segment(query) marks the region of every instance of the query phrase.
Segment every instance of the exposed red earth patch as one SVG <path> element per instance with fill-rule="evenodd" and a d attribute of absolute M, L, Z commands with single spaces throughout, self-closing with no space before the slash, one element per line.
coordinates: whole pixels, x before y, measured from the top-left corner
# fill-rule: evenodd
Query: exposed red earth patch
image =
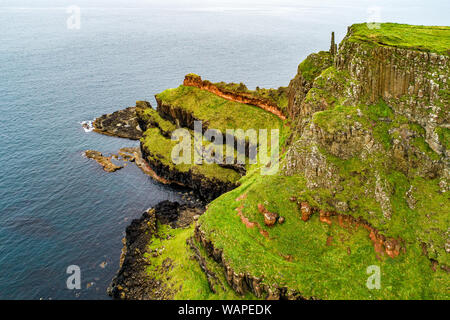
<path fill-rule="evenodd" d="M 319 212 L 319 220 L 323 223 L 330 225 L 334 222 L 338 224 L 341 228 L 349 229 L 362 227 L 368 231 L 369 237 L 373 245 L 378 259 L 386 255 L 392 258 L 397 257 L 400 253 L 405 251 L 405 247 L 402 244 L 402 239 L 388 238 L 382 234 L 368 222 L 362 218 L 355 218 L 351 215 L 341 214 L 313 208 L 306 202 L 302 202 L 298 204 L 299 205 L 303 221 L 307 222 L 315 212 Z M 327 246 L 332 245 L 332 239 L 327 238 Z M 290 199 L 293 201 L 294 196 Z"/>
<path fill-rule="evenodd" d="M 243 213 L 242 210 L 244 208 L 244 204 L 243 203 L 235 210 L 237 211 L 242 223 L 248 228 L 252 228 L 257 227 L 261 235 L 262 235 L 266 238 L 269 239 L 269 233 L 261 227 L 261 225 L 257 222 L 250 221 Z M 241 201 L 245 199 L 246 199 L 247 195 L 245 193 L 235 199 L 237 200 L 235 201 Z"/>
<path fill-rule="evenodd" d="M 256 98 L 244 93 L 238 93 L 224 90 L 219 88 L 211 82 L 202 80 L 200 76 L 186 75 L 183 84 L 184 86 L 188 86 L 195 87 L 207 91 L 225 99 L 230 101 L 242 103 L 252 105 L 260 108 L 275 115 L 282 120 L 286 120 L 286 117 L 282 113 L 276 104 L 268 100 Z"/>
<path fill-rule="evenodd" d="M 245 193 L 241 194 L 237 199 L 236 197 L 235 201 L 239 201 L 243 200 L 247 198 L 247 194 Z"/>

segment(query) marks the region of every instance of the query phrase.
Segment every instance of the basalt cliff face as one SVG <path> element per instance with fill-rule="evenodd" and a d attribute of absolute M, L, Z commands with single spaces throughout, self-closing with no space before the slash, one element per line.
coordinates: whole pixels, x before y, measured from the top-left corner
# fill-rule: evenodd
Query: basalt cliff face
<path fill-rule="evenodd" d="M 306 110 L 301 105 L 305 97 L 312 87 L 314 83 L 314 79 L 324 70 L 332 65 L 333 61 L 331 53 L 327 51 L 323 51 L 318 53 L 314 53 L 308 56 L 299 66 L 296 76 L 290 82 L 288 89 L 288 112 L 291 119 L 302 117 L 311 112 L 310 110 Z"/>
<path fill-rule="evenodd" d="M 146 237 L 147 250 L 168 250 L 158 258 L 145 254 L 146 274 L 153 277 L 160 271 L 169 276 L 149 292 L 171 292 L 155 298 L 193 299 L 197 298 L 324 299 L 448 299 L 448 283 L 450 266 L 449 191 L 449 123 L 450 99 L 449 90 L 450 28 L 381 24 L 377 30 L 361 24 L 352 26 L 338 48 L 333 39 L 330 50 L 309 55 L 299 66 L 296 75 L 287 88 L 248 90 L 244 85 L 212 83 L 192 74 L 185 77 L 184 86 L 157 94 L 158 110 L 154 110 L 146 103 L 138 102 L 136 111 L 143 134 L 141 147 L 148 164 L 157 174 L 190 187 L 210 202 L 204 214 L 193 219 L 194 223 L 182 230 L 171 231 L 170 236 Z M 203 120 L 204 129 L 240 126 L 243 118 L 256 128 L 277 127 L 281 130 L 280 170 L 270 175 L 260 175 L 260 165 L 246 163 L 245 169 L 201 166 L 173 166 L 168 160 L 170 134 L 180 127 L 192 129 L 195 120 Z M 369 283 L 367 270 L 374 267 L 381 271 L 381 285 L 374 290 Z M 133 298 L 152 297 L 147 293 Z M 223 117 L 214 117 L 218 110 Z M 168 273 L 172 265 L 175 271 Z"/>
<path fill-rule="evenodd" d="M 291 88 L 304 100 L 290 100 L 289 107 L 293 114 L 297 114 L 296 140 L 290 148 L 285 165 L 285 173 L 290 174 L 300 171 L 310 178 L 310 186 L 323 186 L 330 187 L 339 185 L 339 178 L 333 179 L 336 167 L 326 164 L 326 156 L 319 149 L 334 157 L 347 160 L 357 156 L 363 159 L 379 153 L 391 160 L 389 165 L 410 177 L 417 175 L 428 178 L 441 178 L 445 180 L 449 178 L 448 164 L 449 156 L 445 134 L 438 134 L 449 131 L 449 79 L 450 69 L 448 55 L 394 47 L 367 41 L 355 41 L 354 36 L 356 27 L 350 27 L 347 35 L 340 45 L 339 51 L 333 60 L 333 65 L 324 70 L 324 64 L 315 67 L 321 73 L 311 85 Z M 298 155 L 298 150 L 308 148 L 309 152 L 303 152 L 303 156 Z M 303 78 L 300 70 L 296 78 Z M 337 121 L 334 126 L 326 121 Z"/>
<path fill-rule="evenodd" d="M 414 44 L 398 46 L 387 44 L 364 25 L 354 25 L 350 29 L 338 49 L 310 55 L 298 68 L 298 73 L 289 85 L 287 109 L 294 129 L 286 145 L 286 154 L 281 158 L 282 172 L 280 176 L 257 179 L 232 192 L 227 201 L 224 197 L 215 202 L 200 221 L 199 229 L 205 242 L 221 250 L 225 271 L 231 267 L 235 275 L 243 274 L 245 279 L 265 277 L 260 284 L 264 289 L 264 284 L 273 291 L 277 288 L 286 288 L 304 298 L 404 298 L 406 293 L 402 286 L 396 286 L 396 292 L 360 290 L 365 285 L 362 279 L 352 285 L 341 285 L 346 290 L 356 290 L 352 297 L 334 286 L 327 280 L 336 278 L 329 271 L 332 266 L 318 260 L 308 261 L 308 256 L 316 256 L 318 250 L 326 255 L 332 253 L 338 237 L 348 255 L 341 262 L 351 268 L 363 268 L 355 259 L 361 247 L 354 232 L 366 231 L 365 240 L 374 250 L 362 259 L 368 263 L 374 257 L 378 262 L 372 262 L 389 271 L 390 284 L 407 270 L 421 278 L 421 287 L 426 286 L 427 279 L 432 279 L 433 287 L 425 294 L 419 290 L 413 295 L 419 297 L 445 297 L 442 279 L 448 278 L 450 243 L 448 218 L 450 213 L 448 202 L 449 168 L 448 148 L 450 103 L 448 82 L 450 74 L 448 52 L 437 52 Z M 239 209 L 241 220 L 250 221 L 233 239 L 240 238 L 242 246 L 254 236 L 249 225 L 262 219 L 255 213 L 257 203 L 264 202 L 273 211 L 285 216 L 287 221 L 294 218 L 292 211 L 304 217 L 302 205 L 319 214 L 311 219 L 302 219 L 308 227 L 298 224 L 298 232 L 324 232 L 314 224 L 321 222 L 331 227 L 324 237 L 324 247 L 289 249 L 284 247 L 293 240 L 283 237 L 281 229 L 286 229 L 285 225 L 265 228 L 261 222 L 270 244 L 265 258 L 249 257 L 266 247 L 255 241 L 251 253 L 240 252 L 245 258 L 227 248 L 231 242 L 226 240 L 228 230 L 216 235 L 220 212 L 226 218 L 226 206 L 234 208 L 232 200 L 237 197 L 245 198 Z M 316 288 L 310 289 L 296 273 L 312 266 L 329 274 L 327 279 L 314 280 Z M 275 252 L 287 260 L 287 265 L 279 264 L 274 271 L 259 271 L 257 264 L 277 265 L 276 260 L 268 257 Z M 387 24 L 381 26 L 381 32 L 388 36 L 392 29 L 412 28 L 419 33 L 431 31 L 418 27 Z M 359 274 L 335 266 L 344 278 L 364 278 Z M 315 237 L 291 234 L 298 242 L 315 241 Z M 295 207 L 282 204 L 278 198 L 294 198 Z M 349 231 L 352 235 L 332 235 L 334 227 Z M 411 272 L 410 262 L 415 258 L 422 266 Z M 388 268 L 389 260 L 394 260 L 397 268 Z M 274 189 L 276 196 L 262 187 Z M 266 289 L 264 296 L 272 296 Z"/>
<path fill-rule="evenodd" d="M 372 103 L 382 99 L 388 103 L 396 114 L 404 116 L 411 122 L 416 123 L 425 129 L 425 139 L 431 149 L 440 155 L 447 151 L 439 140 L 436 129 L 440 127 L 447 128 L 450 121 L 448 109 L 450 104 L 449 88 L 450 60 L 449 55 L 423 51 L 370 44 L 365 42 L 355 42 L 351 40 L 354 31 L 350 28 L 347 36 L 342 43 L 338 55 L 335 60 L 336 69 L 340 71 L 347 71 L 355 81 L 355 85 L 351 88 L 354 98 Z"/>

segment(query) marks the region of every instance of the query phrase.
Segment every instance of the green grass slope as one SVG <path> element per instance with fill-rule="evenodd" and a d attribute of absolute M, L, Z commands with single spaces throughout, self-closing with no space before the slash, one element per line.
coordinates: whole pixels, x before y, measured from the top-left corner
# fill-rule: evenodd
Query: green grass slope
<path fill-rule="evenodd" d="M 213 289 L 215 292 L 212 291 L 206 275 L 201 268 L 197 260 L 193 259 L 195 253 L 187 243 L 187 240 L 191 238 L 193 234 L 193 227 L 182 229 L 173 229 L 167 225 L 162 225 L 158 223 L 158 232 L 153 237 L 148 246 L 150 252 L 159 252 L 156 256 L 147 253 L 146 256 L 150 263 L 146 270 L 148 274 L 152 279 L 159 280 L 164 284 L 164 288 L 172 293 L 171 299 L 182 300 L 235 300 L 244 299 L 248 300 L 255 299 L 254 295 L 249 294 L 242 296 L 236 294 L 229 286 L 225 279 L 222 268 L 210 258 L 206 254 L 200 245 L 196 244 L 208 270 L 216 276 Z"/>
<path fill-rule="evenodd" d="M 365 41 L 380 45 L 392 46 L 409 49 L 433 52 L 439 54 L 450 55 L 450 27 L 446 26 L 419 26 L 391 23 L 383 23 L 379 24 L 380 28 L 369 28 L 367 23 L 351 25 L 352 36 L 349 38 L 353 41 Z"/>
<path fill-rule="evenodd" d="M 219 130 L 224 133 L 229 129 L 242 129 L 244 130 L 253 129 L 257 130 L 262 129 L 279 129 L 282 125 L 282 121 L 276 116 L 257 107 L 227 100 L 209 92 L 194 87 L 180 86 L 180 87 L 166 90 L 161 93 L 156 95 L 156 98 L 166 104 L 176 107 L 182 108 L 192 113 L 195 118 L 208 123 L 208 128 Z"/>
<path fill-rule="evenodd" d="M 317 213 L 307 222 L 301 221 L 301 214 L 296 203 L 288 200 L 294 195 L 313 204 L 318 200 L 317 193 L 322 192 L 322 200 L 331 197 L 326 190 L 309 191 L 305 184 L 305 179 L 300 176 L 286 176 L 278 175 L 262 177 L 256 173 L 246 177 L 240 187 L 224 195 L 210 204 L 208 211 L 200 219 L 201 228 L 216 247 L 224 250 L 224 256 L 235 272 L 240 272 L 263 278 L 263 283 L 297 290 L 304 298 L 336 299 L 450 299 L 448 291 L 449 279 L 447 273 L 443 270 L 432 271 L 430 260 L 423 255 L 421 246 L 416 238 L 420 229 L 426 234 L 430 227 L 425 220 L 425 208 L 430 209 L 445 205 L 446 197 L 430 199 L 429 188 L 435 184 L 417 179 L 416 183 L 426 201 L 417 212 L 410 211 L 400 199 L 404 189 L 399 189 L 397 202 L 395 208 L 400 217 L 395 223 L 397 230 L 392 227 L 392 234 L 403 236 L 407 243 L 406 252 L 393 259 L 388 257 L 378 258 L 367 231 L 362 228 L 342 228 L 336 223 L 329 225 L 320 221 Z M 278 213 L 285 218 L 285 222 L 271 227 L 264 226 L 263 216 L 257 211 L 258 204 L 263 204 L 269 211 Z M 368 277 L 367 268 L 372 265 L 379 266 L 381 271 L 381 289 L 370 290 L 366 285 Z M 236 209 L 243 204 L 242 212 L 251 222 L 257 222 L 269 234 L 268 238 L 264 237 L 256 227 L 250 229 L 241 221 Z M 448 224 L 448 211 L 433 217 Z M 245 193 L 246 199 L 238 201 L 236 199 Z M 433 200 L 433 206 L 427 205 Z M 361 212 L 367 209 L 363 206 Z M 371 199 L 366 200 L 369 205 Z"/>

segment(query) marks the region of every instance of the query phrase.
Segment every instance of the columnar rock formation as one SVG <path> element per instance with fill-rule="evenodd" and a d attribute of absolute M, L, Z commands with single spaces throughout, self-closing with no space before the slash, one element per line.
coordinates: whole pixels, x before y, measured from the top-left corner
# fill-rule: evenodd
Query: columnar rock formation
<path fill-rule="evenodd" d="M 332 31 L 331 40 L 330 51 L 329 49 L 330 54 L 334 57 L 337 53 L 337 44 L 335 42 L 335 33 L 333 32 Z"/>
<path fill-rule="evenodd" d="M 406 117 L 411 121 L 419 123 L 426 131 L 426 141 L 433 150 L 439 154 L 444 153 L 444 148 L 439 142 L 438 136 L 435 131 L 438 126 L 449 127 L 450 118 L 448 110 L 450 104 L 449 91 L 450 56 L 429 52 L 373 44 L 360 41 L 350 41 L 353 31 L 351 27 L 348 34 L 341 44 L 335 63 L 337 70 L 347 71 L 352 78 L 356 80 L 354 85 L 351 89 L 355 100 L 365 100 L 372 104 L 382 98 L 391 105 L 395 112 Z"/>
<path fill-rule="evenodd" d="M 113 113 L 104 115 L 98 118 L 93 122 L 94 130 L 96 132 L 108 135 L 135 140 L 139 140 L 142 136 L 142 131 L 138 123 L 135 107 L 130 107 L 125 109 L 117 111 Z"/>
<path fill-rule="evenodd" d="M 301 105 L 307 94 L 312 89 L 315 78 L 319 76 L 321 72 L 331 66 L 333 62 L 332 56 L 329 52 L 323 51 L 318 53 L 314 53 L 308 56 L 298 67 L 296 76 L 290 81 L 288 89 L 288 114 L 290 119 L 296 119 L 304 117 L 307 111 Z"/>

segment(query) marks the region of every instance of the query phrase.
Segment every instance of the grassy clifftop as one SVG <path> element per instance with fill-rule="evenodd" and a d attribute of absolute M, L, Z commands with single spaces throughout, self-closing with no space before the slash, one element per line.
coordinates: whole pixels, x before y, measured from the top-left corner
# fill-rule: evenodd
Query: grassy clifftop
<path fill-rule="evenodd" d="M 191 172 L 193 174 L 197 174 L 209 179 L 216 179 L 223 183 L 230 183 L 235 184 L 240 179 L 240 175 L 235 171 L 231 169 L 221 167 L 217 164 L 206 164 L 198 165 L 193 162 L 190 164 L 181 163 L 176 165 L 171 158 L 171 154 L 175 147 L 179 143 L 163 136 L 158 128 L 149 128 L 144 134 L 142 141 L 143 147 L 148 154 L 148 160 L 154 160 L 166 166 L 172 170 L 183 173 Z M 194 159 L 194 139 L 191 137 L 191 155 L 190 159 Z"/>
<path fill-rule="evenodd" d="M 450 27 L 444 26 L 416 26 L 403 24 L 389 23 L 382 23 L 377 27 L 370 28 L 366 22 L 361 24 L 356 24 L 350 27 L 351 41 L 365 41 L 380 45 L 392 46 L 401 48 L 425 51 L 446 55 L 450 55 Z"/>
<path fill-rule="evenodd" d="M 180 108 L 192 114 L 195 119 L 200 120 L 208 124 L 208 128 L 220 130 L 225 133 L 227 129 L 241 129 L 245 130 L 252 129 L 258 130 L 263 128 L 268 130 L 273 129 L 279 129 L 283 122 L 272 114 L 253 106 L 227 100 L 207 91 L 198 88 L 185 86 L 180 86 L 177 88 L 166 90 L 155 96 L 162 104 Z"/>

